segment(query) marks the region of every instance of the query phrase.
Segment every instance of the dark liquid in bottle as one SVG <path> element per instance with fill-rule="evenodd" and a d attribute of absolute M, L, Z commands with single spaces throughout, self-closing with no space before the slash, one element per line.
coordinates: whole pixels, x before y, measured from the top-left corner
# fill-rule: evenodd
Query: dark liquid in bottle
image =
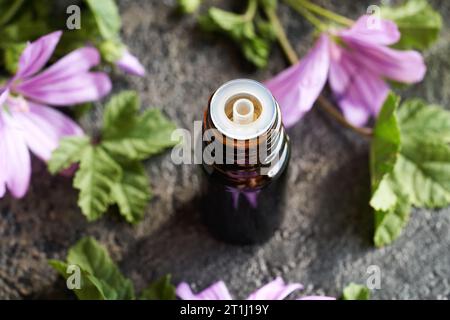
<path fill-rule="evenodd" d="M 285 208 L 285 190 L 287 171 L 290 155 L 289 139 L 282 124 L 279 106 L 267 88 L 252 80 L 238 79 L 225 84 L 213 94 L 204 113 L 202 130 L 203 134 L 202 144 L 204 177 L 202 188 L 201 211 L 203 220 L 213 235 L 220 239 L 233 244 L 253 244 L 266 242 L 279 227 L 283 219 Z M 242 116 L 247 116 L 245 123 L 241 123 Z M 239 110 L 242 106 L 247 107 Z"/>
<path fill-rule="evenodd" d="M 280 226 L 283 220 L 285 209 L 285 197 L 287 173 L 287 168 L 289 160 L 289 154 L 288 158 L 280 172 L 280 174 L 270 179 L 264 187 L 240 191 L 236 188 L 224 185 L 222 180 L 213 173 L 204 172 L 207 176 L 203 183 L 202 216 L 204 222 L 215 237 L 229 243 L 242 245 L 263 243 L 271 238 L 274 233 Z"/>

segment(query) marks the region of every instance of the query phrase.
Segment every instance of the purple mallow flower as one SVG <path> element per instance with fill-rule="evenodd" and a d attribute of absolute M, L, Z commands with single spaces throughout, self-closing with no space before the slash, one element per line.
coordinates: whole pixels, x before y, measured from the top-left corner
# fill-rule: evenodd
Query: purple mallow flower
<path fill-rule="evenodd" d="M 115 62 L 118 68 L 127 73 L 138 76 L 142 77 L 145 76 L 146 71 L 144 67 L 135 56 L 130 53 L 127 49 L 124 49 L 121 57 Z"/>
<path fill-rule="evenodd" d="M 176 289 L 176 293 L 178 297 L 184 300 L 232 300 L 232 297 L 223 281 L 219 281 L 199 293 L 195 294 L 192 291 L 190 287 L 187 283 L 180 283 Z M 282 300 L 295 291 L 303 289 L 302 285 L 298 283 L 289 284 L 285 284 L 282 278 L 278 277 L 276 279 L 257 290 L 251 294 L 249 296 L 246 300 Z M 335 300 L 335 298 L 322 296 L 306 296 L 297 300 Z"/>
<path fill-rule="evenodd" d="M 314 47 L 303 60 L 277 75 L 266 83 L 280 104 L 285 125 L 289 127 L 296 123 L 304 114 L 310 110 L 328 80 L 334 96 L 346 119 L 351 123 L 358 126 L 364 125 L 372 115 L 376 117 L 389 91 L 387 80 L 410 84 L 420 82 L 425 76 L 426 68 L 421 54 L 415 51 L 403 51 L 390 48 L 389 46 L 399 41 L 401 35 L 395 23 L 387 20 L 380 20 L 379 25 L 374 26 L 369 23 L 369 16 L 361 16 L 350 29 L 330 32 L 330 34 L 322 34 Z"/>
<path fill-rule="evenodd" d="M 4 195 L 7 188 L 15 198 L 22 198 L 27 191 L 31 174 L 30 151 L 44 161 L 48 160 L 62 137 L 82 134 L 82 129 L 73 121 L 62 113 L 48 106 L 64 106 L 98 100 L 110 92 L 111 88 L 111 81 L 105 73 L 99 72 L 90 72 L 89 69 L 99 64 L 100 56 L 96 49 L 88 47 L 73 51 L 42 72 L 38 73 L 48 62 L 56 47 L 63 32 L 58 31 L 44 36 L 33 42 L 28 44 L 20 58 L 17 73 L 0 91 L 0 198 Z"/>

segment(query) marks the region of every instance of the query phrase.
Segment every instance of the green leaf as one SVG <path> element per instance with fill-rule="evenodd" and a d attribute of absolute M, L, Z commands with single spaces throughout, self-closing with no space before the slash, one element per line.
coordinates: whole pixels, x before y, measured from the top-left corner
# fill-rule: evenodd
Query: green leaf
<path fill-rule="evenodd" d="M 177 0 L 178 4 L 178 6 L 181 12 L 188 14 L 195 12 L 201 4 L 202 0 Z"/>
<path fill-rule="evenodd" d="M 398 26 L 401 33 L 401 39 L 395 46 L 402 49 L 411 49 L 413 48 L 423 50 L 428 48 L 438 39 L 440 31 L 442 27 L 442 19 L 439 13 L 434 10 L 428 3 L 426 0 L 408 0 L 410 1 L 405 1 L 403 5 L 395 7 L 386 6 L 382 7 L 382 17 L 394 21 Z"/>
<path fill-rule="evenodd" d="M 430 141 L 411 138 L 405 135 L 403 139 L 401 154 L 395 169 L 394 173 L 400 189 L 407 194 L 411 203 L 416 207 L 439 208 L 447 206 L 450 202 L 450 149 L 447 143 L 440 141 Z"/>
<path fill-rule="evenodd" d="M 106 61 L 112 64 L 113 64 L 118 60 L 120 59 L 125 49 L 125 45 L 123 44 L 119 41 L 115 41 L 107 40 L 108 41 L 103 41 L 99 46 L 99 48 L 102 58 Z"/>
<path fill-rule="evenodd" d="M 174 145 L 177 142 L 171 140 L 171 135 L 176 126 L 164 116 L 156 109 L 150 109 L 145 111 L 140 117 L 135 114 L 139 107 L 139 101 L 137 93 L 128 91 L 115 96 L 111 99 L 106 108 L 104 116 L 103 141 L 103 146 L 114 155 L 123 157 L 130 160 L 142 160 L 147 158 L 162 151 L 166 148 Z"/>
<path fill-rule="evenodd" d="M 175 287 L 171 283 L 171 275 L 166 275 L 157 280 L 149 285 L 141 294 L 140 299 L 143 300 L 176 300 Z"/>
<path fill-rule="evenodd" d="M 114 0 L 85 0 L 93 14 L 97 23 L 97 26 L 101 35 L 102 35 L 104 39 L 115 39 L 119 37 L 119 33 L 121 28 L 121 20 L 118 8 Z"/>
<path fill-rule="evenodd" d="M 344 300 L 369 300 L 370 298 L 370 291 L 367 287 L 353 283 L 351 283 L 346 287 L 344 288 L 342 298 Z"/>
<path fill-rule="evenodd" d="M 109 288 L 105 289 L 103 284 L 89 274 L 84 270 L 80 268 L 80 289 L 72 289 L 76 295 L 78 299 L 83 300 L 106 300 L 108 293 L 112 290 Z M 67 280 L 72 274 L 69 269 L 70 265 L 62 261 L 56 260 L 49 260 L 48 262 L 61 276 Z"/>
<path fill-rule="evenodd" d="M 433 141 L 437 140 L 450 143 L 450 113 L 441 107 L 434 105 L 429 105 L 424 101 L 420 99 L 409 99 L 403 103 L 398 115 L 401 123 L 401 130 L 403 135 L 410 138 L 429 140 Z"/>
<path fill-rule="evenodd" d="M 69 168 L 71 165 L 80 161 L 85 149 L 90 145 L 90 139 L 86 136 L 75 136 L 73 137 L 68 137 L 61 139 L 59 147 L 53 151 L 52 156 L 48 163 L 48 166 L 50 173 L 55 174 L 60 172 L 65 169 Z"/>
<path fill-rule="evenodd" d="M 105 299 L 109 300 L 122 299 L 133 299 L 135 298 L 133 285 L 131 281 L 125 278 L 116 265 L 111 259 L 106 249 L 94 239 L 86 236 L 70 249 L 67 258 L 67 263 L 55 260 L 49 262 L 63 277 L 68 278 L 67 269 L 68 265 L 77 265 L 81 270 L 81 288 L 73 290 L 79 299 Z"/>
<path fill-rule="evenodd" d="M 450 149 L 448 144 L 450 140 L 450 113 L 440 107 L 427 105 L 421 100 L 414 99 L 404 102 L 398 112 L 402 138 L 401 155 L 395 170 L 395 175 L 401 190 L 407 194 L 412 204 L 417 207 L 440 208 L 446 206 L 450 203 Z"/>
<path fill-rule="evenodd" d="M 267 65 L 270 52 L 270 47 L 274 37 L 268 32 L 270 31 L 257 14 L 258 1 L 254 0 L 250 0 L 245 14 L 238 14 L 213 7 L 209 9 L 207 14 L 199 18 L 199 24 L 205 30 L 211 32 L 219 32 L 227 36 L 237 44 L 248 61 L 252 62 L 257 67 L 262 68 Z"/>
<path fill-rule="evenodd" d="M 406 196 L 399 196 L 401 197 L 396 197 L 396 201 L 393 207 L 385 211 L 379 210 L 375 212 L 375 226 L 374 243 L 376 247 L 381 247 L 387 245 L 391 243 L 400 236 L 402 230 L 407 223 L 408 222 L 411 209 L 411 206 Z"/>
<path fill-rule="evenodd" d="M 375 210 L 375 230 L 374 241 L 377 246 L 383 246 L 389 244 L 399 236 L 409 217 L 411 206 L 433 208 L 439 208 L 447 206 L 450 202 L 450 113 L 436 106 L 428 106 L 422 100 L 412 99 L 404 102 L 397 112 L 397 117 L 392 112 L 392 108 L 385 104 L 382 110 L 374 130 L 374 137 L 371 148 L 372 197 L 370 203 Z M 400 129 L 400 141 L 398 137 L 398 129 Z M 392 116 L 386 117 L 387 113 Z"/>
<path fill-rule="evenodd" d="M 80 167 L 75 176 L 74 181 L 74 187 L 80 191 L 78 200 L 78 204 L 89 221 L 94 221 L 103 215 L 111 202 L 111 193 L 113 186 L 122 178 L 122 171 L 120 167 L 108 154 L 101 146 L 95 146 L 89 145 L 84 151 L 81 157 Z"/>
<path fill-rule="evenodd" d="M 265 39 L 255 37 L 255 38 L 242 42 L 242 48 L 245 58 L 259 68 L 263 68 L 267 65 L 270 52 L 270 46 L 269 42 Z"/>
<path fill-rule="evenodd" d="M 147 204 L 151 198 L 151 191 L 149 183 L 149 179 L 146 174 L 144 167 L 140 162 L 132 162 L 121 165 L 123 172 L 122 179 L 114 184 L 112 191 L 112 198 L 118 205 L 120 212 L 126 219 L 129 223 L 137 223 L 143 218 Z"/>
<path fill-rule="evenodd" d="M 103 136 L 105 137 L 120 134 L 121 131 L 126 131 L 131 129 L 135 126 L 137 113 L 139 110 L 139 98 L 137 92 L 133 91 L 123 91 L 118 94 L 114 95 L 109 101 L 106 106 L 103 115 Z"/>
<path fill-rule="evenodd" d="M 388 183 L 385 181 L 385 176 L 392 172 L 396 162 L 400 148 L 400 130 L 397 122 L 396 109 L 400 100 L 395 95 L 391 93 L 386 100 L 381 110 L 374 128 L 374 134 L 371 146 L 370 155 L 370 159 L 371 179 L 373 196 L 371 200 L 371 205 L 378 210 L 386 210 L 395 205 L 396 198 L 392 196 Z"/>

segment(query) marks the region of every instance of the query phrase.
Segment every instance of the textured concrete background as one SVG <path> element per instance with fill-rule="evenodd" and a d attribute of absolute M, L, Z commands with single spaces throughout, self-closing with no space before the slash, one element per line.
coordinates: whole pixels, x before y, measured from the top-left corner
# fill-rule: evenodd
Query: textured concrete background
<path fill-rule="evenodd" d="M 407 227 L 400 239 L 391 246 L 377 251 L 372 245 L 373 215 L 368 205 L 369 193 L 368 142 L 337 125 L 317 107 L 290 131 L 293 149 L 289 181 L 289 196 L 287 217 L 280 231 L 266 245 L 255 247 L 234 247 L 213 240 L 199 221 L 196 198 L 199 188 L 199 170 L 193 166 L 176 166 L 171 163 L 169 152 L 150 160 L 146 167 L 152 180 L 155 197 L 148 207 L 145 220 L 136 227 L 129 226 L 113 212 L 97 222 L 88 224 L 76 204 L 77 193 L 73 190 L 69 179 L 50 176 L 43 165 L 35 161 L 33 180 L 30 191 L 25 199 L 18 201 L 8 197 L 0 200 L 0 298 L 74 298 L 65 288 L 64 283 L 46 263 L 48 258 L 64 258 L 68 247 L 84 235 L 92 235 L 105 244 L 126 275 L 132 278 L 138 291 L 161 274 L 172 273 L 175 282 L 186 280 L 199 290 L 220 279 L 225 280 L 235 298 L 243 298 L 253 290 L 277 276 L 304 284 L 308 293 L 339 295 L 343 287 L 350 281 L 365 283 L 367 266 L 374 264 L 380 266 L 382 273 L 382 288 L 373 294 L 378 299 L 450 298 L 450 210 L 431 211 L 415 210 Z M 161 109 L 181 127 L 191 128 L 193 121 L 201 118 L 201 112 L 211 92 L 227 80 L 242 77 L 264 80 L 287 66 L 280 51 L 275 47 L 268 70 L 257 72 L 244 62 L 239 53 L 229 42 L 205 35 L 197 30 L 193 17 L 181 17 L 173 12 L 174 0 L 119 1 L 124 23 L 123 37 L 133 53 L 140 57 L 149 72 L 145 79 L 115 75 L 115 89 L 130 88 L 140 91 L 144 106 L 155 106 Z M 446 27 L 439 42 L 426 56 L 430 71 L 425 82 L 407 90 L 404 96 L 413 95 L 450 107 L 449 73 L 450 35 Z M 283 6 L 281 17 L 298 52 L 303 54 L 311 44 L 310 27 L 296 14 Z M 326 1 L 327 6 L 355 18 L 364 12 L 370 1 L 341 1 Z M 445 16 L 450 13 L 450 2 L 433 1 L 434 6 Z M 84 123 L 84 127 L 91 131 L 100 114 L 97 110 Z M 220 5 L 225 1 L 208 1 Z"/>

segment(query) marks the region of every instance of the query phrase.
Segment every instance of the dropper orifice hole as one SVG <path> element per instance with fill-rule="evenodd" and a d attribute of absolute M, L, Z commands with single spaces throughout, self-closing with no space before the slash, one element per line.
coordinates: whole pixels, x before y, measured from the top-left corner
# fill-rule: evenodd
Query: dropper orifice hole
<path fill-rule="evenodd" d="M 241 98 L 234 102 L 233 107 L 233 122 L 243 125 L 244 124 L 248 124 L 254 121 L 254 106 L 251 100 L 245 98 Z"/>

